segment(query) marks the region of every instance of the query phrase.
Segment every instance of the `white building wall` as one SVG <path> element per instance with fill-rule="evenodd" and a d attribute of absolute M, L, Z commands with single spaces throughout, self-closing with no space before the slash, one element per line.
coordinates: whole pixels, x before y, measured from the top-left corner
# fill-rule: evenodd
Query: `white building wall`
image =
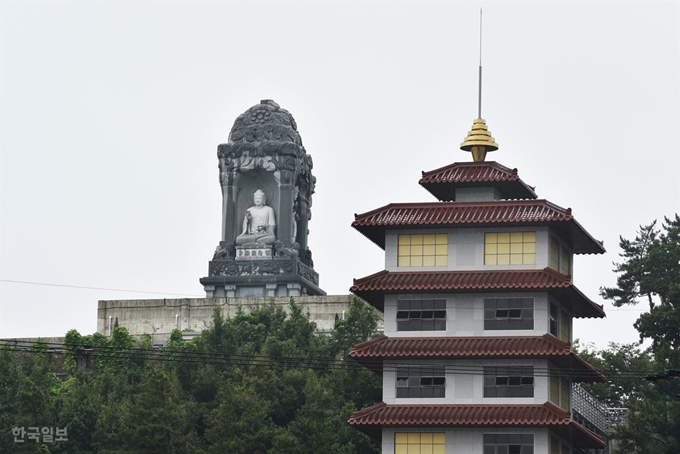
<path fill-rule="evenodd" d="M 495 428 L 491 427 L 485 428 L 460 428 L 462 427 L 448 428 L 444 427 L 440 428 L 434 427 L 412 428 L 393 428 L 391 427 L 382 429 L 382 454 L 391 454 L 395 452 L 394 440 L 395 438 L 395 433 L 414 432 L 429 432 L 446 433 L 446 454 L 483 454 L 483 434 L 534 434 L 534 454 L 548 454 L 550 451 L 550 431 L 546 428 L 525 428 L 521 427 L 513 428 Z"/>
<path fill-rule="evenodd" d="M 549 367 L 549 362 L 544 359 L 504 359 L 482 360 L 478 359 L 466 360 L 422 360 L 396 361 L 384 362 L 383 367 L 383 401 L 387 404 L 414 405 L 445 404 L 542 404 L 549 401 L 549 380 L 547 372 Z M 444 398 L 396 398 L 396 366 L 405 364 L 414 365 L 418 364 L 429 365 L 446 364 L 446 389 Z M 534 398 L 487 398 L 483 397 L 484 383 L 484 366 L 534 366 Z"/>
<path fill-rule="evenodd" d="M 521 269 L 542 269 L 549 266 L 549 239 L 550 235 L 548 227 L 493 227 L 491 228 L 423 229 L 390 230 L 386 232 L 385 243 L 385 269 L 389 271 L 463 271 L 486 270 Z M 531 231 L 536 232 L 536 263 L 531 265 L 484 265 L 484 234 L 488 232 L 524 232 Z M 448 233 L 448 266 L 412 267 L 397 267 L 398 241 L 398 234 L 439 234 Z"/>
<path fill-rule="evenodd" d="M 111 329 L 117 319 L 119 327 L 125 327 L 133 337 L 150 333 L 154 343 L 167 343 L 173 329 L 192 330 L 197 333 L 211 326 L 214 308 L 219 307 L 225 317 L 234 317 L 241 310 L 248 311 L 269 304 L 280 305 L 286 312 L 290 310 L 290 297 L 280 297 L 201 298 L 181 299 L 117 300 L 101 300 L 98 304 L 97 332 L 106 336 L 111 336 Z M 353 295 L 327 295 L 325 296 L 295 296 L 294 301 L 311 320 L 316 323 L 318 332 L 332 332 L 336 319 L 342 319 L 350 309 Z M 382 330 L 382 323 L 379 319 L 378 330 Z"/>
<path fill-rule="evenodd" d="M 549 298 L 547 292 L 498 292 L 494 293 L 471 293 L 411 294 L 385 295 L 384 314 L 384 334 L 391 337 L 436 337 L 459 336 L 540 336 L 549 332 Z M 534 330 L 484 330 L 484 298 L 501 298 L 503 297 L 524 298 L 534 298 Z M 445 331 L 397 331 L 396 317 L 397 311 L 397 302 L 401 299 L 447 299 L 447 318 Z"/>

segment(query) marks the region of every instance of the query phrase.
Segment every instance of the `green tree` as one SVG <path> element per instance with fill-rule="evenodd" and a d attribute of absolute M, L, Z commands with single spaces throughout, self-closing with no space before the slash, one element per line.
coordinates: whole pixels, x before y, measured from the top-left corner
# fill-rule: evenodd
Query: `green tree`
<path fill-rule="evenodd" d="M 160 452 L 167 453 L 180 453 L 187 452 L 186 436 L 190 430 L 184 430 L 187 422 L 186 413 L 186 402 L 180 401 L 179 384 L 175 374 L 169 374 L 160 367 L 149 368 L 138 388 L 138 392 L 133 395 L 126 412 L 125 435 L 124 439 L 127 452 L 134 453 Z"/>
<path fill-rule="evenodd" d="M 337 320 L 331 335 L 336 353 L 341 357 L 347 357 L 353 345 L 363 342 L 377 336 L 376 328 L 379 318 L 378 312 L 373 308 L 358 298 L 353 296 L 349 311 L 345 315 L 344 319 Z"/>
<path fill-rule="evenodd" d="M 606 388 L 592 386 L 591 391 L 611 405 L 629 408 L 629 423 L 616 427 L 613 437 L 619 441 L 616 453 L 658 453 L 669 454 L 680 453 L 680 378 L 652 381 L 645 379 L 655 372 L 680 368 L 680 276 L 680 218 L 677 214 L 672 218 L 665 218 L 660 230 L 656 226 L 656 222 L 641 227 L 634 240 L 619 239 L 624 261 L 614 265 L 617 275 L 617 287 L 600 289 L 602 297 L 613 301 L 614 306 L 638 304 L 641 298 L 647 302 L 649 311 L 642 314 L 634 324 L 642 340 L 650 339 L 653 345 L 647 350 L 640 350 L 630 346 L 611 345 L 609 350 L 598 353 L 588 358 L 610 375 L 610 386 Z M 635 374 L 639 374 L 636 383 Z"/>
<path fill-rule="evenodd" d="M 136 341 L 124 328 L 116 328 L 110 338 L 97 334 L 84 336 L 73 329 L 66 334 L 64 345 L 64 367 L 69 375 L 64 381 L 57 378 L 52 353 L 43 341 L 28 349 L 14 344 L 0 348 L 0 424 L 8 428 L 25 426 L 68 427 L 68 441 L 45 445 L 33 442 L 18 447 L 11 436 L 0 437 L 0 452 L 29 452 L 121 454 L 142 452 L 199 453 L 215 452 L 246 453 L 268 452 L 281 453 L 333 452 L 338 453 L 372 453 L 380 451 L 376 442 L 345 424 L 351 412 L 380 400 L 380 379 L 378 375 L 358 366 L 347 357 L 352 344 L 363 342 L 375 334 L 377 314 L 360 300 L 354 301 L 344 320 L 338 320 L 336 334 L 320 334 L 299 305 L 292 300 L 288 306 L 264 305 L 248 313 L 241 311 L 233 318 L 224 318 L 218 308 L 214 314 L 212 327 L 190 341 L 183 341 L 181 332 L 174 331 L 165 349 L 152 348 L 149 336 Z"/>
<path fill-rule="evenodd" d="M 315 374 L 308 374 L 308 379 L 303 389 L 304 403 L 297 409 L 295 417 L 287 428 L 285 436 L 280 436 L 275 440 L 273 452 L 283 454 L 294 453 L 325 452 L 341 454 L 351 454 L 358 453 L 367 454 L 380 452 L 379 448 L 365 436 L 349 426 L 347 422 L 352 412 L 356 409 L 352 401 L 348 402 L 342 396 L 333 386 L 333 381 L 326 377 L 321 377 Z"/>
<path fill-rule="evenodd" d="M 256 393 L 247 385 L 226 382 L 220 389 L 217 399 L 218 405 L 208 416 L 208 426 L 206 430 L 205 437 L 209 445 L 208 453 L 232 453 L 237 454 L 260 453 L 268 453 L 272 446 L 272 441 L 276 431 L 276 427 L 271 420 L 268 402 Z"/>
<path fill-rule="evenodd" d="M 0 422 L 3 434 L 0 438 L 0 452 L 30 453 L 35 452 L 45 452 L 46 447 L 24 437 L 24 443 L 15 443 L 11 432 L 12 428 L 47 427 L 53 427 L 56 421 L 55 400 L 60 384 L 50 360 L 50 353 L 47 345 L 43 340 L 39 340 L 32 345 L 28 347 L 16 343 L 4 345 L 0 350 Z"/>
<path fill-rule="evenodd" d="M 590 346 L 581 346 L 577 340 L 573 345 L 574 350 L 578 352 L 579 356 L 602 372 L 609 379 L 604 383 L 598 383 L 582 384 L 590 393 L 597 396 L 600 401 L 609 407 L 627 408 L 636 402 L 640 386 L 644 384 L 644 377 L 656 371 L 651 352 L 647 349 L 641 349 L 638 344 L 624 344 L 610 343 L 607 349 L 596 351 Z"/>
<path fill-rule="evenodd" d="M 680 216 L 676 215 L 672 218 L 665 218 L 661 231 L 656 228 L 656 221 L 646 226 L 641 226 L 634 240 L 619 239 L 624 261 L 615 265 L 614 271 L 618 273 L 616 287 L 603 287 L 600 294 L 606 299 L 612 300 L 613 304 L 618 307 L 629 304 L 638 304 L 640 298 L 644 298 L 648 303 L 649 311 L 641 315 L 634 325 L 640 334 L 641 339 L 652 339 L 655 348 L 663 349 L 667 355 L 672 352 L 668 348 L 677 350 L 680 346 L 680 274 Z"/>
<path fill-rule="evenodd" d="M 58 416 L 54 425 L 68 428 L 68 441 L 54 444 L 53 452 L 60 453 L 80 454 L 92 452 L 93 434 L 96 428 L 97 420 L 102 410 L 103 400 L 101 389 L 94 373 L 85 373 L 81 372 L 78 376 L 74 374 L 62 383 L 59 390 L 58 401 Z"/>

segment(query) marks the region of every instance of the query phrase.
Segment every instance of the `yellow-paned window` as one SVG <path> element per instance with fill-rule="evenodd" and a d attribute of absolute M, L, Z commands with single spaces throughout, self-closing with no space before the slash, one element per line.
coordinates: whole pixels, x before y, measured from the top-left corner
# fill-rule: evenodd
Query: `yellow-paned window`
<path fill-rule="evenodd" d="M 556 375 L 551 375 L 550 380 L 550 401 L 555 404 L 559 406 L 560 402 L 559 396 L 560 394 L 560 387 L 559 389 L 560 381 L 560 377 Z"/>
<path fill-rule="evenodd" d="M 395 454 L 445 454 L 445 433 L 395 433 Z"/>
<path fill-rule="evenodd" d="M 550 401 L 566 411 L 570 411 L 570 400 L 571 382 L 565 377 L 559 376 L 558 372 L 554 370 L 551 370 L 549 389 L 550 393 Z"/>
<path fill-rule="evenodd" d="M 571 274 L 571 254 L 567 248 L 563 245 L 560 242 L 556 237 L 550 236 L 550 267 L 563 274 Z"/>
<path fill-rule="evenodd" d="M 570 319 L 567 313 L 561 310 L 560 323 L 560 339 L 566 342 L 570 342 Z"/>
<path fill-rule="evenodd" d="M 562 377 L 560 387 L 560 407 L 566 411 L 570 411 L 570 384 L 568 380 L 564 377 Z"/>
<path fill-rule="evenodd" d="M 485 265 L 530 265 L 536 263 L 536 232 L 492 232 L 485 234 L 484 261 Z"/>
<path fill-rule="evenodd" d="M 559 272 L 560 260 L 560 245 L 559 240 L 552 236 L 550 238 L 550 267 L 555 270 Z"/>
<path fill-rule="evenodd" d="M 550 454 L 560 454 L 560 445 L 559 440 L 553 437 L 551 437 L 551 445 Z"/>
<path fill-rule="evenodd" d="M 395 436 L 395 444 L 403 444 L 407 443 L 408 438 L 408 434 L 406 433 L 396 433 Z"/>
<path fill-rule="evenodd" d="M 570 263 L 570 254 L 568 250 L 563 246 L 561 247 L 560 266 L 560 272 L 564 274 L 571 274 Z"/>
<path fill-rule="evenodd" d="M 418 267 L 427 266 L 446 266 L 448 263 L 448 234 L 415 234 L 413 235 L 398 235 L 398 258 L 397 263 L 399 267 L 412 266 Z"/>

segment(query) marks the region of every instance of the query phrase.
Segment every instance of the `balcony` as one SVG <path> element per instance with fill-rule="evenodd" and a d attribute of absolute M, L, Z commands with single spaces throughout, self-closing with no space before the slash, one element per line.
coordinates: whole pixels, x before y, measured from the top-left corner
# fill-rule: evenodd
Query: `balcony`
<path fill-rule="evenodd" d="M 626 423 L 627 417 L 628 409 L 624 408 L 611 408 L 606 406 L 601 402 L 576 383 L 572 383 L 571 407 L 571 411 L 573 419 L 592 431 L 604 437 L 608 447 L 598 452 L 609 453 L 610 441 L 607 436 L 611 428 Z"/>

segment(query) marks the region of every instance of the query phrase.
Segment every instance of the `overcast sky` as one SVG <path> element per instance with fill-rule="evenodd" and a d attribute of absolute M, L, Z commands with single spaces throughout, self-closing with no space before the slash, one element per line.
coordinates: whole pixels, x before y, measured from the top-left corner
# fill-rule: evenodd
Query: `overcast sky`
<path fill-rule="evenodd" d="M 221 200 L 216 153 L 218 143 L 226 143 L 234 118 L 263 99 L 273 99 L 294 115 L 318 181 L 313 203 L 309 242 L 322 288 L 329 294 L 347 294 L 353 280 L 384 269 L 383 251 L 349 226 L 354 216 L 392 202 L 434 201 L 418 183 L 421 172 L 472 158 L 458 148 L 476 118 L 479 8 L 484 7 L 483 44 L 484 87 L 482 115 L 501 148 L 488 157 L 514 169 L 542 197 L 572 211 L 578 222 L 607 247 L 607 255 L 576 257 L 573 278 L 578 288 L 599 304 L 598 287 L 615 283 L 612 262 L 618 260 L 618 237 L 633 237 L 638 226 L 680 212 L 679 11 L 678 2 L 425 2 L 316 2 L 4 1 L 0 3 L 1 218 L 0 337 L 62 336 L 72 327 L 87 335 L 96 331 L 97 300 L 205 296 L 198 279 L 204 276 L 220 235 Z M 576 321 L 575 336 L 604 348 L 608 341 L 633 342 L 638 336 L 632 325 L 644 306 L 617 309 L 606 302 L 607 319 Z"/>

